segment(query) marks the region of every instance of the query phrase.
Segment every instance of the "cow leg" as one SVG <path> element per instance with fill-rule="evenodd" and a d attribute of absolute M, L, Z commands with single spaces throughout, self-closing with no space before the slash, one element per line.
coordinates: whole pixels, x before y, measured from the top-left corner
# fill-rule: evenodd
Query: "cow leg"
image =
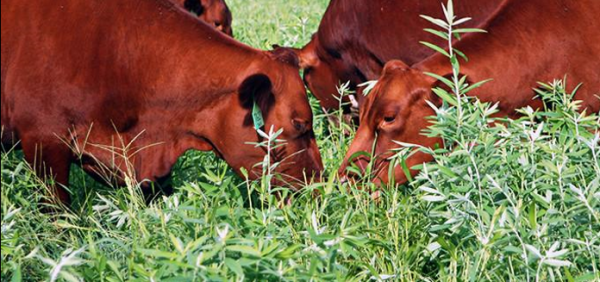
<path fill-rule="evenodd" d="M 20 145 L 18 141 L 19 139 L 17 135 L 16 136 L 16 132 L 6 125 L 5 124 L 3 120 L 0 131 L 1 141 L 2 150 L 6 152 L 7 152 L 14 149 L 20 149 Z"/>
<path fill-rule="evenodd" d="M 5 99 L 6 95 L 4 89 L 4 79 L 2 79 L 2 88 L 1 97 L 2 101 L 1 124 L 1 129 L 0 136 L 2 148 L 4 151 L 8 151 L 16 146 L 18 138 L 15 131 L 11 129 L 8 116 L 9 108 L 5 105 L 9 103 Z M 4 73 L 1 75 L 4 76 Z"/>
<path fill-rule="evenodd" d="M 70 196 L 68 192 L 64 187 L 68 186 L 70 168 L 71 160 L 70 162 L 71 153 L 69 149 L 66 145 L 59 142 L 35 142 L 34 139 L 22 138 L 22 146 L 26 161 L 32 165 L 37 175 L 44 180 L 52 179 L 51 190 L 54 197 L 57 197 L 60 202 L 65 205 L 70 205 Z M 51 137 L 55 139 L 56 137 Z"/>

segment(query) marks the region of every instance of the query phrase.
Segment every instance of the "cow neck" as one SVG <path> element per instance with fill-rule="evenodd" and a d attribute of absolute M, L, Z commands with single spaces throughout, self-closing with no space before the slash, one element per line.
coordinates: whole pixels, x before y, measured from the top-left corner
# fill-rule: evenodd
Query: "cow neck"
<path fill-rule="evenodd" d="M 141 79 L 143 98 L 145 111 L 141 112 L 140 120 L 150 120 L 175 125 L 183 125 L 182 121 L 209 108 L 226 96 L 235 92 L 245 77 L 249 76 L 264 57 L 263 52 L 240 43 L 217 31 L 178 9 L 170 9 L 161 13 L 156 19 L 157 23 L 150 25 L 138 41 L 131 43 L 136 46 L 148 46 L 148 48 L 138 48 L 139 58 L 135 59 L 134 65 L 142 66 L 143 75 L 136 75 L 136 79 Z M 143 1 L 161 3 L 167 0 Z M 152 68 L 151 73 L 146 70 Z"/>
<path fill-rule="evenodd" d="M 137 147 L 152 146 L 139 152 L 135 165 L 140 179 L 154 179 L 166 175 L 179 156 L 189 149 L 204 150 L 214 149 L 210 142 L 211 128 L 218 126 L 220 112 L 228 110 L 225 105 L 237 91 L 242 81 L 263 65 L 267 57 L 265 53 L 242 44 L 228 37 L 177 9 L 168 9 L 157 15 L 154 23 L 143 26 L 143 33 L 137 25 L 132 25 L 134 30 L 128 31 L 136 34 L 136 40 L 131 40 L 127 49 L 134 51 L 130 64 L 136 66 L 135 70 L 128 70 L 128 75 L 135 85 L 133 90 L 141 104 L 137 108 L 137 124 L 127 133 L 132 140 L 143 130 L 143 136 L 136 139 Z M 164 0 L 140 2 L 164 4 Z"/>
<path fill-rule="evenodd" d="M 237 101 L 237 88 L 241 83 L 242 79 L 251 75 L 256 63 L 253 63 L 245 70 L 238 74 L 230 73 L 233 77 L 225 79 L 225 83 L 220 85 L 223 89 L 214 89 L 215 92 L 196 91 L 197 89 L 188 85 L 178 86 L 179 103 L 171 100 L 157 99 L 158 103 L 149 103 L 150 107 L 140 116 L 140 128 L 151 129 L 144 133 L 149 138 L 142 143 L 159 144 L 139 153 L 139 157 L 135 163 L 139 179 L 149 179 L 154 180 L 167 175 L 180 156 L 188 150 L 213 151 L 219 156 L 224 157 L 219 149 L 225 126 L 223 122 L 235 112 L 230 111 Z M 144 161 L 142 160 L 160 160 L 158 161 Z M 172 94 L 160 94 L 168 96 Z"/>

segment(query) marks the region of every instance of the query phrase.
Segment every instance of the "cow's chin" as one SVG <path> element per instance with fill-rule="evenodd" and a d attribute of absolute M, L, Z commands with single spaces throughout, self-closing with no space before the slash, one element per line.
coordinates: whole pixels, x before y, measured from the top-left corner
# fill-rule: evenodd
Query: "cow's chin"
<path fill-rule="evenodd" d="M 316 181 L 320 179 L 320 174 L 316 171 L 306 171 L 298 168 L 298 165 L 281 165 L 271 172 L 271 187 L 279 187 L 288 188 L 293 191 L 299 191 L 304 186 L 312 181 Z M 249 173 L 249 178 L 252 180 L 261 180 L 265 174 L 261 165 L 256 165 Z"/>
<path fill-rule="evenodd" d="M 387 185 L 392 183 L 401 185 L 409 183 L 409 177 L 413 178 L 421 171 L 419 170 L 410 169 L 415 166 L 430 162 L 434 159 L 432 156 L 426 153 L 418 152 L 406 160 L 405 165 L 408 171 L 404 171 L 402 163 L 394 163 L 395 166 L 392 171 L 393 175 L 391 176 L 389 175 L 390 171 L 389 167 L 391 164 L 391 162 L 387 160 L 385 168 L 382 169 L 378 175 L 377 179 L 380 181 L 380 185 L 383 184 Z"/>
<path fill-rule="evenodd" d="M 261 142 L 265 140 L 259 140 L 255 141 L 251 144 L 247 141 L 232 142 L 223 146 L 220 155 L 234 170 L 242 179 L 263 181 L 268 178 L 271 180 L 271 186 L 289 188 L 293 190 L 298 190 L 304 185 L 312 179 L 318 180 L 322 169 L 322 165 L 318 151 L 316 149 L 316 142 L 313 140 L 297 142 L 289 136 L 281 136 L 278 139 L 288 140 L 283 146 L 274 148 L 269 152 L 265 147 L 256 147 L 254 143 Z M 269 153 L 268 163 L 265 163 L 265 155 Z M 252 137 L 246 136 L 245 140 L 251 140 Z M 266 167 L 271 167 L 270 172 Z M 233 144 L 243 144 L 242 146 Z"/>
<path fill-rule="evenodd" d="M 245 166 L 238 168 L 234 168 L 234 170 L 239 177 L 252 181 L 265 181 L 270 178 L 270 186 L 273 188 L 287 188 L 293 191 L 298 191 L 305 185 L 304 176 L 290 175 L 292 171 L 282 170 L 277 169 L 271 172 L 271 177 L 267 177 L 268 173 L 265 171 L 263 172 L 263 167 L 260 164 L 256 165 Z M 243 169 L 246 173 L 242 173 Z"/>
<path fill-rule="evenodd" d="M 369 183 L 378 188 L 384 188 L 389 185 L 401 185 L 409 182 L 409 177 L 403 169 L 403 164 L 396 162 L 393 163 L 394 167 L 390 172 L 390 168 L 392 161 L 388 158 L 394 154 L 385 154 L 386 157 L 378 157 L 372 167 L 372 171 L 370 175 L 364 175 L 364 169 L 363 172 L 363 176 L 357 179 L 357 177 L 352 175 L 348 175 L 342 172 L 341 172 L 343 180 L 352 183 L 352 185 L 363 186 L 368 183 L 363 182 L 367 179 Z M 409 172 L 410 177 L 415 177 L 419 172 L 419 170 L 414 170 L 410 168 L 417 165 L 429 162 L 433 159 L 429 154 L 419 152 L 407 159 L 405 164 L 407 168 L 409 168 Z M 360 160 L 360 163 L 355 163 L 360 167 L 366 167 L 369 162 L 370 161 Z"/>
<path fill-rule="evenodd" d="M 298 175 L 298 168 L 290 165 L 282 165 L 269 172 L 266 167 L 263 170 L 263 166 L 268 165 L 272 166 L 279 161 L 272 158 L 270 164 L 264 164 L 264 159 L 265 155 L 258 152 L 250 156 L 247 154 L 256 148 L 248 148 L 248 151 L 244 152 L 224 152 L 223 159 L 231 166 L 238 176 L 245 180 L 256 181 L 262 181 L 263 179 L 267 179 L 268 174 L 270 174 L 271 184 L 272 187 L 289 187 L 296 191 L 304 179 L 304 175 Z"/>
<path fill-rule="evenodd" d="M 317 170 L 310 171 L 306 170 L 303 171 L 299 174 L 296 167 L 290 167 L 289 169 L 285 169 L 278 173 L 278 176 L 275 183 L 278 186 L 284 187 L 288 187 L 293 190 L 298 190 L 305 186 L 309 183 L 321 181 L 321 172 Z"/>

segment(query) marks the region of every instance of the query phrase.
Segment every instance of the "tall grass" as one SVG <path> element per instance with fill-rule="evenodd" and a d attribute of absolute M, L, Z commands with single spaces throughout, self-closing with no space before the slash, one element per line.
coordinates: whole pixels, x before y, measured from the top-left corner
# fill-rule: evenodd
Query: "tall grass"
<path fill-rule="evenodd" d="M 71 187 L 75 202 L 71 208 L 51 214 L 41 212 L 40 204 L 48 191 L 15 151 L 2 152 L 1 221 L 1 279 L 17 281 L 63 280 L 109 281 L 302 280 L 479 281 L 483 280 L 544 281 L 599 281 L 600 240 L 600 121 L 597 113 L 579 114 L 577 102 L 572 101 L 573 87 L 563 79 L 539 86 L 538 93 L 546 107 L 537 111 L 527 108 L 521 110 L 523 117 L 516 120 L 494 118 L 495 105 L 484 104 L 459 92 L 454 96 L 462 102 L 459 107 L 449 103 L 436 110 L 435 123 L 426 134 L 442 136 L 448 142 L 446 147 L 431 151 L 435 159 L 409 185 L 384 187 L 378 201 L 373 201 L 368 190 L 356 188 L 367 184 L 369 176 L 357 184 L 340 184 L 335 174 L 354 133 L 351 126 L 329 122 L 329 115 L 321 112 L 316 101 L 312 99 L 316 115 L 315 129 L 325 164 L 327 181 L 322 183 L 308 183 L 302 191 L 279 198 L 269 190 L 284 191 L 267 185 L 274 175 L 267 168 L 277 164 L 265 159 L 263 178 L 255 182 L 244 180 L 234 175 L 225 163 L 212 154 L 192 152 L 181 158 L 174 171 L 175 193 L 144 206 L 138 193 L 130 193 L 132 187 L 117 189 L 103 187 L 90 180 L 79 169 L 72 173 Z M 298 46 L 308 40 L 326 6 L 326 1 L 236 1 L 228 1 L 235 15 L 234 30 L 238 38 L 254 46 L 265 48 L 277 42 Z M 340 95 L 347 95 L 347 90 L 340 86 Z M 281 202 L 283 198 L 292 198 L 289 204 Z"/>

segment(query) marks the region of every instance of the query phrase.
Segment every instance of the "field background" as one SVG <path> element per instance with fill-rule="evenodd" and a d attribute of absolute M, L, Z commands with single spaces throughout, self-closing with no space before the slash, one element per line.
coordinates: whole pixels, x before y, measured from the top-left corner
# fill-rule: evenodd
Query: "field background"
<path fill-rule="evenodd" d="M 114 189 L 97 184 L 74 166 L 71 181 L 74 204 L 55 214 L 42 213 L 39 202 L 47 195 L 47 187 L 37 179 L 22 160 L 20 152 L 2 152 L 2 281 L 80 281 L 229 281 L 233 280 L 276 281 L 384 281 L 506 281 L 599 281 L 600 241 L 600 206 L 599 121 L 597 116 L 579 116 L 566 94 L 571 87 L 557 83 L 548 87 L 547 108 L 538 113 L 524 111 L 525 118 L 497 127 L 488 126 L 493 107 L 473 101 L 466 108 L 465 126 L 459 129 L 452 125 L 455 112 L 450 106 L 432 131 L 458 143 L 453 154 L 448 148 L 435 151 L 436 161 L 410 185 L 386 187 L 379 200 L 373 201 L 370 194 L 351 185 L 342 185 L 332 176 L 329 182 L 309 184 L 287 205 L 268 193 L 271 188 L 264 181 L 248 182 L 234 175 L 225 163 L 210 153 L 189 152 L 181 158 L 174 170 L 175 193 L 146 205 L 135 185 Z M 300 47 L 309 41 L 328 3 L 323 0 L 228 0 L 234 19 L 235 38 L 257 48 L 269 49 L 272 44 Z M 352 136 L 343 134 L 345 130 L 329 123 L 313 98 L 316 130 L 328 177 L 337 171 Z M 474 149 L 468 144 L 482 144 Z M 366 176 L 363 185 L 370 185 Z"/>

